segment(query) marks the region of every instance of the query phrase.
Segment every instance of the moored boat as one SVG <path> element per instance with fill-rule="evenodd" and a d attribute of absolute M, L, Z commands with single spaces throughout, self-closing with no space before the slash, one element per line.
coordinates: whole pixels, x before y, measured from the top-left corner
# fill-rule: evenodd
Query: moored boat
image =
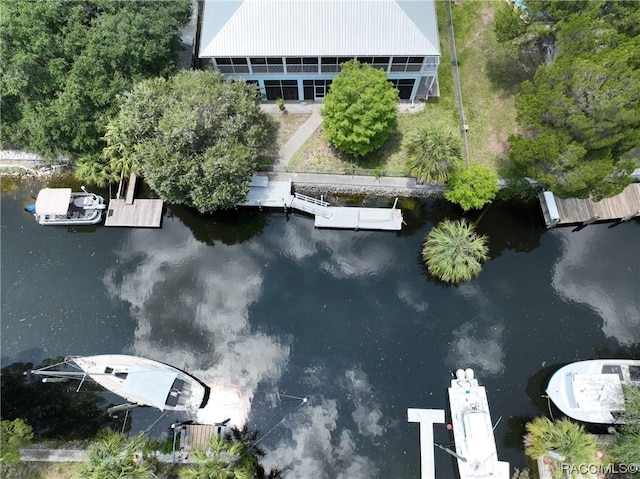
<path fill-rule="evenodd" d="M 621 414 L 624 410 L 623 385 L 640 387 L 640 360 L 628 359 L 600 359 L 574 362 L 562 367 L 552 375 L 546 389 L 546 393 L 554 404 L 562 413 L 571 418 L 579 421 L 596 424 L 615 424 L 624 422 Z"/>
<path fill-rule="evenodd" d="M 45 376 L 44 381 L 72 378 L 84 380 L 89 378 L 110 391 L 130 401 L 133 405 L 154 407 L 163 411 L 168 410 L 196 412 L 197 410 L 206 407 L 211 389 L 196 378 L 172 366 L 156 361 L 136 356 L 113 354 L 111 355 L 81 356 L 68 356 L 63 363 L 31 371 L 35 374 Z M 66 366 L 66 370 L 55 369 L 61 365 Z"/>
<path fill-rule="evenodd" d="M 457 462 L 460 479 L 479 479 L 483 478 L 502 479 L 510 479 L 510 470 L 509 463 L 498 460 L 493 427 L 491 420 L 485 387 L 479 385 L 472 369 L 459 369 L 448 390 Z"/>
<path fill-rule="evenodd" d="M 43 225 L 92 225 L 100 222 L 106 206 L 104 197 L 89 192 L 82 186 L 82 192 L 72 192 L 71 188 L 45 188 L 40 191 L 35 203 L 26 207 L 27 211 L 33 213 L 37 222 Z"/>

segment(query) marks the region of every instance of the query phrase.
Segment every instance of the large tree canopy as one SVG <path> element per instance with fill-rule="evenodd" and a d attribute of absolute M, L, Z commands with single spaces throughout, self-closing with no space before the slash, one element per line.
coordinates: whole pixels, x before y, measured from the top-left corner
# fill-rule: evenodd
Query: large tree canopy
<path fill-rule="evenodd" d="M 521 36 L 529 43 L 544 35 L 547 60 L 539 66 L 532 81 L 525 82 L 517 101 L 518 121 L 527 130 L 524 134 L 510 138 L 510 157 L 522 176 L 532 177 L 561 196 L 601 198 L 619 193 L 629 182 L 633 164 L 624 160 L 624 155 L 640 144 L 640 97 L 637 86 L 640 82 L 640 12 L 636 2 L 555 2 L 532 0 L 526 3 L 532 22 Z M 505 40 L 511 36 L 503 29 Z"/>
<path fill-rule="evenodd" d="M 181 73 L 166 80 L 159 78 L 143 81 L 122 97 L 120 113 L 109 123 L 106 154 L 114 162 L 114 155 L 124 158 L 126 163 L 137 166 L 147 182 L 162 198 L 170 202 L 194 207 L 203 213 L 232 207 L 245 200 L 251 176 L 255 171 L 257 159 L 265 155 L 269 131 L 269 120 L 260 110 L 255 89 L 243 82 L 224 80 L 217 71 L 191 71 Z"/>
<path fill-rule="evenodd" d="M 341 73 L 333 80 L 330 91 L 326 96 L 322 112 L 325 137 L 327 141 L 341 151 L 354 156 L 365 156 L 381 147 L 397 123 L 397 105 L 399 93 L 387 80 L 386 73 L 367 64 L 361 64 L 356 61 L 350 61 L 342 64 Z"/>
<path fill-rule="evenodd" d="M 180 27 L 190 20 L 191 8 L 189 0 L 143 2 L 101 0 L 86 0 L 79 2 L 60 0 L 35 1 L 4 0 L 0 4 L 0 90 L 2 115 L 0 129 L 3 146 L 12 146 L 52 157 L 62 154 L 73 156 L 99 152 L 104 146 L 101 141 L 108 119 L 116 110 L 117 95 L 131 88 L 134 83 L 148 77 L 165 76 L 175 70 L 175 55 L 179 47 Z"/>

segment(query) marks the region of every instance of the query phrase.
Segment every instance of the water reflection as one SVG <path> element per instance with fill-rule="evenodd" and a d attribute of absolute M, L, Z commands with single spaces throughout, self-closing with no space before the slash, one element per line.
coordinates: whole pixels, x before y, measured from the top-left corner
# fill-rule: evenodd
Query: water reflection
<path fill-rule="evenodd" d="M 617 346 L 638 337 L 631 330 L 638 315 L 638 225 L 632 222 L 613 229 L 595 224 L 575 234 L 566 229 L 547 232 L 534 223 L 540 210 L 533 208 L 519 220 L 513 209 L 494 204 L 478 226 L 493 242 L 492 257 L 478 278 L 465 285 L 447 287 L 421 276 L 420 247 L 428 230 L 444 217 L 462 214 L 452 206 L 436 200 L 424 200 L 405 216 L 409 224 L 400 234 L 314 229 L 313 219 L 276 211 L 232 214 L 230 218 L 189 216 L 186 211 L 171 208 L 160 230 L 100 228 L 92 235 L 75 235 L 38 225 L 22 211 L 30 192 L 17 190 L 2 195 L 2 363 L 36 361 L 58 354 L 130 353 L 165 361 L 205 379 L 215 392 L 205 421 L 216 422 L 232 417 L 266 433 L 276 426 L 263 442 L 272 465 L 292 465 L 292 477 L 347 478 L 420 477 L 417 425 L 406 423 L 406 407 L 446 407 L 447 372 L 459 366 L 475 368 L 481 383 L 487 387 L 492 413 L 505 418 L 496 431 L 500 455 L 519 468 L 525 464 L 518 439 L 523 418 L 546 413 L 546 404 L 538 404 L 543 384 L 535 385 L 537 400 L 527 391 L 528 379 L 545 362 L 570 361 L 614 353 Z M 606 325 L 623 324 L 626 334 L 604 336 L 601 312 L 583 300 L 585 290 L 615 299 L 608 308 Z M 450 456 L 436 451 L 438 478 L 454 478 Z M 130 414 L 137 431 L 159 417 L 138 409 Z M 584 252 L 571 260 L 572 243 L 585 241 L 585 232 L 593 236 Z M 435 432 L 437 442 L 448 443 L 445 426 Z M 300 401 L 286 399 L 286 394 L 311 398 L 296 410 Z"/>
<path fill-rule="evenodd" d="M 176 217 L 189 229 L 196 240 L 213 247 L 217 241 L 229 245 L 241 244 L 260 234 L 267 225 L 269 216 L 257 209 L 242 208 L 210 215 L 202 215 L 194 209 L 176 205 L 169 205 L 167 209 L 167 218 Z"/>
<path fill-rule="evenodd" d="M 104 409 L 110 405 L 102 394 L 102 389 L 89 381 L 83 383 L 81 390 L 77 391 L 79 381 L 74 381 L 42 384 L 42 376 L 26 375 L 26 372 L 60 362 L 64 358 L 50 358 L 35 368 L 32 363 L 16 362 L 3 368 L 1 374 L 1 399 L 2 419 L 12 420 L 16 418 L 22 418 L 32 427 L 39 438 L 50 438 L 87 439 L 95 437 L 98 431 L 108 425 L 121 431 L 123 419 L 109 416 Z M 127 422 L 125 430 L 129 430 L 132 422 Z"/>
<path fill-rule="evenodd" d="M 334 399 L 320 399 L 301 408 L 286 419 L 291 435 L 277 443 L 276 448 L 269 450 L 263 463 L 267 469 L 287 465 L 288 477 L 298 478 L 309 477 L 320 479 L 361 479 L 378 477 L 378 470 L 373 460 L 359 453 L 356 442 L 351 431 L 338 427 L 339 413 L 338 402 Z"/>
<path fill-rule="evenodd" d="M 130 304 L 131 315 L 137 322 L 130 353 L 163 361 L 188 371 L 214 387 L 212 399 L 219 417 L 215 421 L 231 418 L 231 423 L 242 427 L 248 415 L 253 394 L 261 381 L 278 380 L 287 361 L 290 347 L 276 338 L 252 329 L 248 322 L 249 306 L 259 298 L 262 282 L 261 263 L 235 246 L 223 246 L 223 254 L 213 254 L 210 248 L 197 240 L 175 220 L 166 220 L 161 233 L 138 242 L 136 237 L 144 232 L 132 232 L 130 239 L 118 252 L 119 260 L 106 274 L 104 280 L 108 290 L 113 296 Z"/>
<path fill-rule="evenodd" d="M 628 281 L 630 271 L 634 273 L 636 279 L 640 277 L 640 249 L 636 239 L 635 248 L 622 254 L 617 254 L 616 236 L 611 234 L 600 234 L 596 228 L 588 227 L 574 233 L 568 229 L 559 229 L 553 232 L 562 240 L 562 254 L 554 266 L 552 284 L 558 295 L 569 301 L 584 303 L 598 313 L 602 320 L 602 330 L 605 335 L 613 338 L 622 345 L 627 346 L 640 342 L 640 297 L 637 281 Z M 627 232 L 635 231 L 630 224 Z M 625 271 L 627 274 L 616 274 L 616 271 Z M 608 278 L 605 283 L 601 278 Z"/>

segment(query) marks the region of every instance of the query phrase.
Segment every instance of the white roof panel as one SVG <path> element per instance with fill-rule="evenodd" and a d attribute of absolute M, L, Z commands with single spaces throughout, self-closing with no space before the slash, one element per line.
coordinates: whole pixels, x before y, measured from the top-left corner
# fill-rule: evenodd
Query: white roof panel
<path fill-rule="evenodd" d="M 261 56 L 388 56 L 440 55 L 435 5 L 435 0 L 205 0 L 200 51 L 200 57 Z"/>
<path fill-rule="evenodd" d="M 35 206 L 36 212 L 39 215 L 65 215 L 68 211 L 71 198 L 71 188 L 45 188 L 40 191 L 37 198 Z"/>

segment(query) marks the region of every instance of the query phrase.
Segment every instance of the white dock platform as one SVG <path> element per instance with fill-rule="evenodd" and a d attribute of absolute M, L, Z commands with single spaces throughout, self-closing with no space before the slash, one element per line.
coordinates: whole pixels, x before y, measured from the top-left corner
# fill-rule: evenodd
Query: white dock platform
<path fill-rule="evenodd" d="M 240 206 L 275 207 L 285 208 L 289 207 L 292 199 L 292 189 L 291 180 L 287 181 L 270 181 L 268 177 L 255 175 L 252 178 L 249 188 L 249 192 L 246 201 Z"/>
<path fill-rule="evenodd" d="M 416 422 L 420 423 L 420 440 L 421 462 L 421 479 L 435 479 L 434 437 L 433 436 L 433 424 L 445 424 L 445 411 L 436 409 L 418 409 L 408 408 L 407 413 L 409 422 Z"/>
<path fill-rule="evenodd" d="M 315 228 L 326 228 L 364 230 L 401 230 L 403 220 L 402 211 L 394 206 L 389 208 L 339 207 L 331 206 L 323 200 L 296 193 L 292 194 L 292 181 L 270 181 L 268 177 L 255 175 L 252 179 L 246 201 L 238 206 L 293 208 L 311 214 L 315 216 Z"/>
<path fill-rule="evenodd" d="M 329 207 L 330 216 L 316 216 L 315 221 L 315 226 L 319 228 L 359 229 L 368 230 L 401 230 L 403 219 L 401 210 L 394 208 L 373 208 L 351 207 Z"/>

